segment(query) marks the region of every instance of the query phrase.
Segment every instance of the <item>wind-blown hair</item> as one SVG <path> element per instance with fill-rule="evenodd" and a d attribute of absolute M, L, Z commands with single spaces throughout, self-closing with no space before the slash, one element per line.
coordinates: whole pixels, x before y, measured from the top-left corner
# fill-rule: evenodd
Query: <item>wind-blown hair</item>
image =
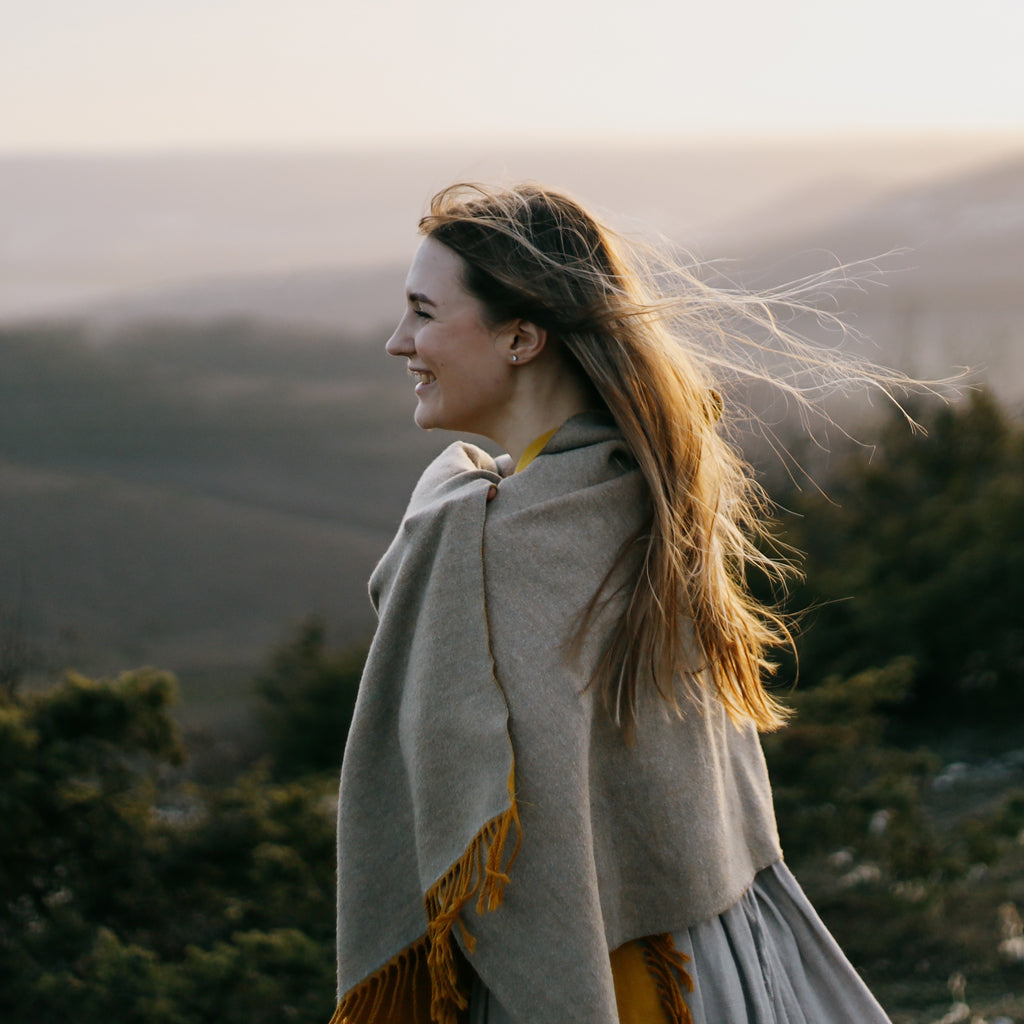
<path fill-rule="evenodd" d="M 811 345 L 779 325 L 771 297 L 714 288 L 672 261 L 656 263 L 656 251 L 616 235 L 569 196 L 532 183 L 507 189 L 458 183 L 436 194 L 418 228 L 462 257 L 465 289 L 479 299 L 492 326 L 521 317 L 542 326 L 576 363 L 613 416 L 641 470 L 650 494 L 649 522 L 619 558 L 638 567 L 627 586 L 625 608 L 591 680 L 617 723 L 632 730 L 642 689 L 650 686 L 677 711 L 676 679 L 697 680 L 705 669 L 731 717 L 770 731 L 785 722 L 787 711 L 764 687 L 764 676 L 773 672 L 769 650 L 792 642 L 785 617 L 750 593 L 746 574 L 753 565 L 780 581 L 790 570 L 784 558 L 765 553 L 769 506 L 744 459 L 729 441 L 717 377 L 724 373 L 769 382 L 804 405 L 809 391 L 865 381 L 885 387 L 903 382 L 901 376 Z M 583 631 L 603 599 L 598 593 L 580 626 Z M 802 309 L 798 291 L 784 294 L 789 309 Z M 671 280 L 671 291 L 657 286 L 661 279 Z"/>

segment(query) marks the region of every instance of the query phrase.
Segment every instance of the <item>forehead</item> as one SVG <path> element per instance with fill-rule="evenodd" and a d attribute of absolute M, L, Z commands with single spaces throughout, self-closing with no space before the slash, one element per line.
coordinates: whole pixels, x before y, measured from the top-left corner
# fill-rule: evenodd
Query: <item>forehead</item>
<path fill-rule="evenodd" d="M 462 284 L 463 262 L 457 254 L 446 246 L 428 237 L 420 245 L 411 263 L 406 282 L 407 294 L 421 294 L 438 304 L 468 295 Z"/>

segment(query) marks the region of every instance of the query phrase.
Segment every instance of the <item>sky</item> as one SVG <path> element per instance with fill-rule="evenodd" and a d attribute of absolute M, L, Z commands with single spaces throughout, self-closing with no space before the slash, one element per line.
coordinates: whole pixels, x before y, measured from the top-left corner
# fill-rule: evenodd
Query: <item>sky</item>
<path fill-rule="evenodd" d="M 473 142 L 585 142 L 682 140 L 964 132 L 1024 135 L 1023 0 L 703 0 L 505 0 L 88 0 L 33 0 L 7 9 L 0 39 L 0 153 L 231 148 L 411 147 Z"/>

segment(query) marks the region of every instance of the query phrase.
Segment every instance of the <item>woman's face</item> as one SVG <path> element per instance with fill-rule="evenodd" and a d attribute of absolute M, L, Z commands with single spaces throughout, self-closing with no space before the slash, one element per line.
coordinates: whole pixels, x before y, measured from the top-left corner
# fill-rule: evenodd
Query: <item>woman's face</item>
<path fill-rule="evenodd" d="M 462 260 L 454 251 L 428 237 L 423 241 L 412 262 L 406 282 L 407 309 L 385 348 L 390 354 L 407 359 L 417 401 L 414 419 L 419 427 L 465 431 L 489 437 L 500 436 L 512 390 L 511 358 L 501 330 L 488 327 L 484 320 L 482 303 L 465 290 L 461 282 Z"/>

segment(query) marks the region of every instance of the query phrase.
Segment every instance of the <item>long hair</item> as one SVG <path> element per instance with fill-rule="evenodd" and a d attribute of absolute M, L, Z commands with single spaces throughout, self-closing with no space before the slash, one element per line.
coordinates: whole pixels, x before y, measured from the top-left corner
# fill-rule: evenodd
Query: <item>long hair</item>
<path fill-rule="evenodd" d="M 746 575 L 754 565 L 777 581 L 789 573 L 789 563 L 769 545 L 769 504 L 744 460 L 728 439 L 716 373 L 726 369 L 771 382 L 805 403 L 807 378 L 818 384 L 868 379 L 883 386 L 902 380 L 867 364 L 823 354 L 779 326 L 769 297 L 712 287 L 673 263 L 672 294 L 659 293 L 652 249 L 629 242 L 604 225 L 569 196 L 532 183 L 507 189 L 458 183 L 436 194 L 419 225 L 421 233 L 447 246 L 463 259 L 465 288 L 482 302 L 487 319 L 496 326 L 521 317 L 539 325 L 564 347 L 613 416 L 644 477 L 650 496 L 649 521 L 621 554 L 619 562 L 637 566 L 628 584 L 624 609 L 591 679 L 617 723 L 632 730 L 642 689 L 651 686 L 677 712 L 676 681 L 708 675 L 733 720 L 752 720 L 760 730 L 773 730 L 785 722 L 788 712 L 764 687 L 764 677 L 774 671 L 768 652 L 793 641 L 785 617 L 750 592 Z M 749 355 L 766 346 L 787 359 L 793 372 L 774 377 Z M 579 627 L 582 632 L 603 598 L 598 592 Z"/>

